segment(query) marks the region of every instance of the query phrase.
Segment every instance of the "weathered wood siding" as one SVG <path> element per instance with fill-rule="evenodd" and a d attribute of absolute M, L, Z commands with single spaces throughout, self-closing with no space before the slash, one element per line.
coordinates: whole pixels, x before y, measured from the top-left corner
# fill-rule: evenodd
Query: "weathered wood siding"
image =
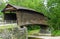
<path fill-rule="evenodd" d="M 33 12 L 22 11 L 15 13 L 17 14 L 18 24 L 20 25 L 33 24 L 46 24 L 46 20 L 44 16 Z"/>

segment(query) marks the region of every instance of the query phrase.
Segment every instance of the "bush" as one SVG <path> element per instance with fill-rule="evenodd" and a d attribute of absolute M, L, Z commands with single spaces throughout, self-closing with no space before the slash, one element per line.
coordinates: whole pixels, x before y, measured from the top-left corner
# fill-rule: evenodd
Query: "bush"
<path fill-rule="evenodd" d="M 52 32 L 52 36 L 60 36 L 60 30 L 56 30 Z"/>

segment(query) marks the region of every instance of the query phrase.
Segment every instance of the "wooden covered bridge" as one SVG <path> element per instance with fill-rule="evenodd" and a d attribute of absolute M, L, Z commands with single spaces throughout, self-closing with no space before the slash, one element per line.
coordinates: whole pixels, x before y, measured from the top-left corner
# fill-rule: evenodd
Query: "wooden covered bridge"
<path fill-rule="evenodd" d="M 4 15 L 4 21 L 6 21 L 8 23 L 13 22 L 17 22 L 18 26 L 22 26 L 31 25 L 35 25 L 36 24 L 41 26 L 41 34 L 43 29 L 44 32 L 48 32 L 46 31 L 48 28 L 47 23 L 47 19 L 46 15 L 45 17 L 43 13 L 35 11 L 35 10 L 23 7 L 21 7 L 13 5 L 7 4 L 6 6 L 2 11 Z"/>

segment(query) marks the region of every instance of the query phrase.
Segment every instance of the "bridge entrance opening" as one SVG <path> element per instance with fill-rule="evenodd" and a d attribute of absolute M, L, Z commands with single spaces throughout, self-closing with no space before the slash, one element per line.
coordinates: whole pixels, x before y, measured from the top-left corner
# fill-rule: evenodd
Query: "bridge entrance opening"
<path fill-rule="evenodd" d="M 4 19 L 6 23 L 16 23 L 17 17 L 16 18 L 16 13 L 5 13 L 4 15 Z"/>

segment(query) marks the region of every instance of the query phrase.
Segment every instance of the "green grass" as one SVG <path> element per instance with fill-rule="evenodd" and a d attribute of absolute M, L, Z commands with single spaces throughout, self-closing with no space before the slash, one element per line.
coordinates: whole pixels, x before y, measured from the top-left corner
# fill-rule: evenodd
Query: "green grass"
<path fill-rule="evenodd" d="M 37 30 L 30 30 L 28 31 L 28 35 L 32 35 L 37 34 L 39 33 L 39 29 L 35 29 Z"/>
<path fill-rule="evenodd" d="M 1 37 L 0 39 L 2 39 Z"/>
<path fill-rule="evenodd" d="M 0 39 L 2 39 L 1 37 Z"/>
<path fill-rule="evenodd" d="M 8 31 L 11 31 L 12 27 L 13 28 L 18 26 L 15 26 L 11 24 L 9 25 L 0 26 L 0 33 L 4 31 L 6 29 L 8 29 Z M 4 39 L 2 38 L 0 37 L 0 39 Z"/>
<path fill-rule="evenodd" d="M 56 30 L 52 32 L 52 36 L 60 36 L 60 30 Z"/>
<path fill-rule="evenodd" d="M 12 28 L 16 27 L 13 25 L 8 25 L 6 26 L 0 26 L 0 29 Z"/>

